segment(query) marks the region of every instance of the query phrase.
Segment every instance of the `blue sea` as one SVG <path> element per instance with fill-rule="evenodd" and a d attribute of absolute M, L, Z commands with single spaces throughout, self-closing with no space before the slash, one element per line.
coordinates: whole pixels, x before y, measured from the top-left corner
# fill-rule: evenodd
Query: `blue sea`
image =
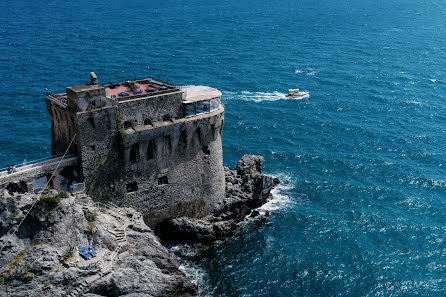
<path fill-rule="evenodd" d="M 243 223 L 237 235 L 224 244 L 210 249 L 202 256 L 183 258 L 182 268 L 203 288 L 202 296 L 446 296 L 446 3 L 442 0 L 223 0 L 153 1 L 131 0 L 25 1 L 0 1 L 0 166 L 51 156 L 50 123 L 44 102 L 45 88 L 52 92 L 64 91 L 64 87 L 89 82 L 89 71 L 95 71 L 101 83 L 153 76 L 177 83 L 209 85 L 221 89 L 226 109 L 223 142 L 225 165 L 232 167 L 244 153 L 259 154 L 265 157 L 264 172 L 279 177 L 283 183 L 275 191 L 276 199 L 262 208 L 273 213 L 266 223 L 254 221 Z M 310 91 L 310 98 L 292 101 L 284 97 L 288 87 Z"/>

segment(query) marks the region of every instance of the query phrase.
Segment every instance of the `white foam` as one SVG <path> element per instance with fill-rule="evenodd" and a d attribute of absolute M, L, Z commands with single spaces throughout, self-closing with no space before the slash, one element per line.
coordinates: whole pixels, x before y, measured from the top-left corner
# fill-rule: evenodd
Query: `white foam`
<path fill-rule="evenodd" d="M 296 69 L 295 72 L 297 74 L 305 73 L 305 71 L 304 70 Z"/>
<path fill-rule="evenodd" d="M 438 80 L 436 79 L 428 79 L 432 82 L 436 82 Z"/>
<path fill-rule="evenodd" d="M 316 74 L 317 73 L 319 72 L 317 71 L 311 71 L 305 74 L 308 74 L 306 75 L 312 76 Z"/>
<path fill-rule="evenodd" d="M 419 105 L 423 103 L 418 101 L 412 100 L 408 101 L 405 102 L 409 104 L 414 104 Z"/>
<path fill-rule="evenodd" d="M 283 174 L 279 174 L 277 175 L 281 182 L 277 187 L 272 190 L 273 199 L 269 201 L 263 205 L 258 208 L 259 212 L 263 214 L 267 212 L 275 211 L 283 209 L 288 208 L 296 203 L 291 199 L 287 193 L 290 190 L 294 188 L 294 186 L 291 182 L 291 177 L 287 175 Z"/>

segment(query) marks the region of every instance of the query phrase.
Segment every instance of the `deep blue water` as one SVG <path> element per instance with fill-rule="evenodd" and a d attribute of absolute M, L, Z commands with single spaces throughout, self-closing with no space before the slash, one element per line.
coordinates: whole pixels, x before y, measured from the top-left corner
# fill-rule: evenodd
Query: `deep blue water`
<path fill-rule="evenodd" d="M 277 190 L 277 202 L 268 206 L 274 213 L 266 224 L 247 223 L 230 242 L 184 264 L 210 296 L 446 296 L 446 6 L 443 0 L 348 0 L 169 1 L 28 1 L 0 1 L 0 166 L 50 156 L 50 124 L 44 103 L 45 88 L 61 92 L 65 86 L 88 82 L 90 71 L 95 71 L 102 82 L 123 80 L 128 78 L 160 75 L 180 84 L 206 84 L 223 90 L 226 115 L 224 134 L 224 164 L 232 166 L 246 152 L 265 156 L 264 172 L 282 177 L 283 185 Z M 311 98 L 303 100 L 285 100 L 283 92 L 295 86 L 311 91 Z"/>

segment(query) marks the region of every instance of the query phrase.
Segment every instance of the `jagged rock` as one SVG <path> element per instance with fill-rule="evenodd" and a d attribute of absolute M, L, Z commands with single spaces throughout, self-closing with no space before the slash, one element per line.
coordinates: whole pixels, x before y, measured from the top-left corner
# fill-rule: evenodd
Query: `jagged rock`
<path fill-rule="evenodd" d="M 199 290 L 179 269 L 179 262 L 171 257 L 167 248 L 163 246 L 150 228 L 145 224 L 141 215 L 132 209 L 120 209 L 125 215 L 95 207 L 90 199 L 78 200 L 71 196 L 67 198 L 59 197 L 58 191 L 50 191 L 30 209 L 37 196 L 29 193 L 11 195 L 6 189 L 0 193 L 0 244 L 4 247 L 0 255 L 0 296 L 54 296 L 59 297 L 66 296 L 87 279 L 95 276 L 105 267 L 109 267 L 108 273 L 91 283 L 81 295 L 90 297 L 109 296 L 144 297 L 197 296 Z M 201 219 L 182 217 L 164 221 L 157 226 L 157 232 L 165 242 L 202 242 L 206 243 L 227 238 L 237 233 L 238 223 L 251 214 L 252 218 L 259 215 L 255 209 L 271 198 L 271 190 L 279 183 L 278 179 L 262 174 L 263 157 L 244 155 L 233 171 L 225 167 L 226 198 L 213 211 L 211 215 Z M 105 260 L 98 267 L 87 265 L 70 268 L 68 252 L 72 247 L 87 246 L 91 241 L 104 258 L 119 249 L 119 254 L 114 258 L 112 271 Z M 117 234 L 130 219 L 126 229 L 126 243 L 121 250 Z M 5 234 L 10 228 L 14 228 L 29 211 L 28 216 L 16 234 L 12 235 Z"/>
<path fill-rule="evenodd" d="M 260 214 L 259 211 L 255 210 L 254 209 L 250 215 L 250 217 L 255 217 L 259 215 Z"/>
<path fill-rule="evenodd" d="M 264 160 L 263 156 L 248 155 L 244 155 L 238 163 L 234 170 L 225 167 L 226 196 L 220 207 L 214 210 L 213 215 L 200 219 L 193 219 L 185 217 L 176 218 L 164 221 L 156 226 L 155 231 L 158 236 L 166 243 L 198 242 L 205 243 L 224 239 L 234 235 L 237 229 L 237 223 L 243 220 L 246 216 L 250 215 L 251 210 L 261 206 L 272 196 L 271 191 L 280 181 L 276 178 L 262 174 L 262 167 Z M 252 213 L 253 217 L 258 215 L 258 211 Z"/>
<path fill-rule="evenodd" d="M 197 296 L 198 288 L 178 269 L 179 263 L 171 257 L 168 250 L 160 244 L 159 240 L 145 224 L 140 214 L 131 209 L 121 209 L 122 214 L 114 214 L 94 206 L 89 199 L 81 204 L 73 197 L 54 199 L 58 192 L 50 192 L 45 199 L 36 203 L 17 233 L 13 236 L 1 235 L 0 245 L 6 244 L 0 256 L 0 296 L 59 296 L 66 296 L 88 278 L 96 275 L 107 266 L 89 267 L 87 261 L 83 267 L 70 267 L 65 263 L 67 250 L 71 247 L 87 246 L 91 241 L 95 246 L 100 258 L 112 253 L 118 246 L 117 237 L 112 232 L 124 226 L 123 222 L 129 218 L 134 218 L 134 222 L 129 225 L 126 232 L 127 238 L 126 244 L 113 262 L 114 269 L 103 277 L 91 283 L 80 296 L 154 296 Z M 29 209 L 31 203 L 37 199 L 37 195 L 22 194 L 2 199 L 6 214 L 0 213 L 0 221 L 3 227 L 12 213 L 20 219 L 24 214 L 23 210 Z M 74 256 L 79 257 L 76 250 Z"/>
<path fill-rule="evenodd" d="M 245 175 L 262 174 L 262 167 L 264 160 L 265 159 L 261 156 L 255 155 L 244 155 L 239 161 L 236 166 L 235 169 L 238 175 Z"/>

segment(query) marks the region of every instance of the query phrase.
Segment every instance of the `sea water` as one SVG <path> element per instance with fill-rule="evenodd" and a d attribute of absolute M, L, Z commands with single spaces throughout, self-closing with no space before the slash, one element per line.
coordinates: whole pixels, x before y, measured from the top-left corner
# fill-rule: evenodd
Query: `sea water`
<path fill-rule="evenodd" d="M 191 255 L 183 259 L 182 267 L 204 289 L 203 296 L 446 296 L 446 290 L 446 5 L 442 0 L 318 0 L 272 0 L 104 1 L 30 1 L 0 1 L 0 166 L 49 156 L 51 148 L 50 123 L 44 103 L 45 88 L 52 92 L 63 91 L 66 86 L 89 82 L 89 71 L 95 71 L 102 83 L 157 75 L 178 84 L 201 84 L 216 87 L 222 91 L 226 109 L 223 136 L 224 164 L 232 167 L 245 152 L 265 156 L 264 172 L 279 177 L 283 182 L 275 192 L 276 200 L 265 206 L 272 214 L 266 222 L 252 221 L 243 224 L 234 238 L 205 252 L 203 257 Z M 285 95 L 288 87 L 310 91 L 310 97 L 303 100 L 288 100 Z"/>

